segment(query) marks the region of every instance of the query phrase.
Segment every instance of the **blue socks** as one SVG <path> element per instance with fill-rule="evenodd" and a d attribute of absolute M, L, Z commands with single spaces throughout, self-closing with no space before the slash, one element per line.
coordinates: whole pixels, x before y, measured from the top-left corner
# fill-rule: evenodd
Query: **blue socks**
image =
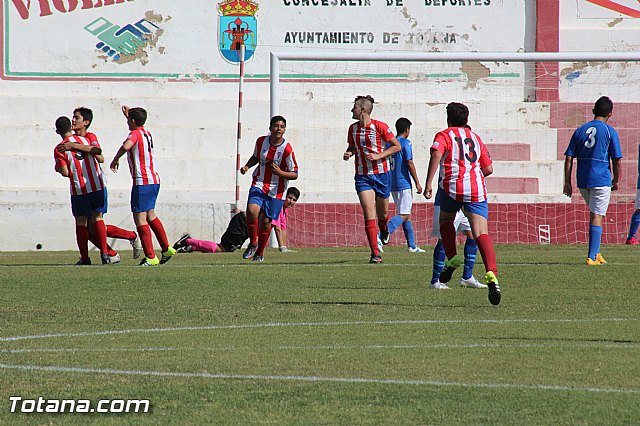
<path fill-rule="evenodd" d="M 388 221 L 388 222 L 387 226 L 389 234 L 392 234 L 403 222 L 401 215 L 397 215 Z"/>
<path fill-rule="evenodd" d="M 629 239 L 633 238 L 636 234 L 640 226 L 640 213 L 637 209 L 633 214 L 631 220 L 631 222 L 629 232 L 627 239 Z"/>
<path fill-rule="evenodd" d="M 412 226 L 412 222 L 409 220 L 402 224 L 404 233 L 407 243 L 408 247 L 412 249 L 415 249 L 416 245 L 415 244 L 415 238 L 414 231 Z"/>
<path fill-rule="evenodd" d="M 434 249 L 433 258 L 433 273 L 431 283 L 435 283 L 438 280 L 441 273 L 444 268 L 444 264 L 446 259 L 446 255 L 440 239 L 439 239 Z"/>
<path fill-rule="evenodd" d="M 469 279 L 472 275 L 473 268 L 476 260 L 476 256 L 478 248 L 476 243 L 474 239 L 467 238 L 465 243 L 464 250 L 464 265 L 462 278 Z"/>
<path fill-rule="evenodd" d="M 595 260 L 598 252 L 600 251 L 601 240 L 602 234 L 602 227 L 591 224 L 589 228 L 589 246 L 588 257 L 593 260 Z"/>

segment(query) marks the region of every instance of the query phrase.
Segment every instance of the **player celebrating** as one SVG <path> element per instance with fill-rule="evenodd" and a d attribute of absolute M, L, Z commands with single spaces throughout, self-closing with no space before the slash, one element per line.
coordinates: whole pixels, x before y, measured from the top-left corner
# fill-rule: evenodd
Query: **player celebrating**
<path fill-rule="evenodd" d="M 611 192 L 618 189 L 622 154 L 617 131 L 611 126 L 606 123 L 612 115 L 613 103 L 608 97 L 602 96 L 595 102 L 593 110 L 594 119 L 584 124 L 575 130 L 565 153 L 564 172 L 564 186 L 563 193 L 570 198 L 573 192 L 572 180 L 573 159 L 577 157 L 577 185 L 583 198 L 589 207 L 590 216 L 588 256 L 586 260 L 586 265 L 599 265 L 607 263 L 600 253 L 603 220 L 608 208 Z M 610 170 L 610 162 L 613 170 L 613 179 Z"/>
<path fill-rule="evenodd" d="M 73 135 L 71 131 L 71 121 L 66 117 L 60 117 L 55 121 L 56 133 L 63 138 L 61 145 L 70 140 L 76 143 L 74 150 L 59 150 L 58 145 L 54 151 L 55 165 L 55 171 L 64 177 L 69 177 L 70 184 L 72 213 L 76 222 L 76 238 L 81 258 L 77 265 L 92 265 L 88 252 L 88 245 L 89 235 L 87 225 L 89 220 L 93 220 L 96 231 L 102 263 L 107 264 L 112 263 L 107 250 L 107 242 L 106 229 L 102 215 L 107 212 L 106 198 L 104 193 L 105 185 L 103 174 L 96 156 L 100 156 L 102 151 L 97 141 L 91 143 L 85 138 Z"/>
<path fill-rule="evenodd" d="M 93 113 L 91 109 L 84 107 L 78 107 L 73 112 L 73 116 L 71 121 L 73 133 L 87 139 L 91 144 L 98 143 L 98 138 L 94 133 L 87 131 L 93 120 Z M 135 232 L 123 229 L 113 225 L 105 224 L 108 238 L 125 239 L 132 245 L 133 251 L 133 258 L 136 259 L 140 256 L 142 249 L 139 238 Z M 58 145 L 58 149 L 62 152 L 77 149 L 82 149 L 82 145 L 78 144 L 71 139 L 67 139 L 67 141 Z M 89 239 L 96 247 L 100 247 L 93 222 L 88 223 Z M 120 262 L 120 255 L 108 245 L 107 249 L 112 263 L 116 263 Z M 99 163 L 103 163 L 105 158 L 101 155 L 97 155 L 96 158 Z M 105 197 L 107 197 L 107 190 L 105 186 L 104 191 Z"/>
<path fill-rule="evenodd" d="M 293 148 L 284 138 L 286 127 L 286 119 L 281 116 L 274 116 L 270 121 L 270 133 L 257 139 L 253 154 L 240 171 L 244 176 L 251 167 L 260 164 L 254 171 L 247 206 L 247 226 L 250 239 L 250 243 L 243 254 L 243 258 L 258 262 L 264 262 L 264 251 L 268 243 L 272 225 L 272 221 L 278 219 L 285 201 L 285 195 L 289 181 L 298 179 L 298 168 Z"/>
<path fill-rule="evenodd" d="M 347 150 L 343 155 L 343 159 L 347 162 L 355 153 L 355 186 L 364 216 L 366 234 L 371 251 L 370 263 L 382 263 L 377 243 L 376 216 L 380 230 L 380 239 L 384 242 L 389 240 L 387 224 L 388 200 L 390 193 L 390 171 L 388 157 L 401 150 L 401 145 L 386 123 L 371 118 L 374 101 L 373 96 L 356 96 L 352 110 L 352 118 L 358 120 L 349 127 L 347 138 L 348 146 Z M 388 148 L 383 149 L 388 142 Z"/>
<path fill-rule="evenodd" d="M 485 176 L 489 176 L 493 171 L 492 162 L 487 149 L 477 134 L 465 127 L 468 121 L 469 110 L 464 104 L 452 102 L 446 106 L 448 128 L 436 134 L 431 149 L 431 153 L 424 193 L 429 200 L 432 196 L 432 181 L 440 165 L 440 176 L 438 189 L 441 193 L 442 200 L 439 220 L 443 246 L 448 259 L 440 276 L 440 282 L 445 283 L 450 281 L 453 271 L 463 263 L 456 251 L 456 232 L 453 221 L 458 210 L 462 210 L 470 222 L 472 233 L 482 257 L 486 268 L 485 281 L 489 291 L 488 298 L 491 304 L 498 305 L 501 299 L 495 251 L 488 230 L 487 218 L 488 210 L 486 195 Z"/>
<path fill-rule="evenodd" d="M 131 194 L 131 209 L 144 252 L 146 257 L 141 261 L 140 266 L 153 266 L 166 263 L 177 252 L 169 244 L 166 232 L 162 223 L 155 213 L 155 207 L 160 188 L 160 178 L 155 168 L 153 149 L 154 148 L 152 134 L 144 127 L 147 117 L 147 112 L 142 107 L 132 108 L 123 105 L 122 111 L 126 118 L 130 133 L 119 149 L 110 165 L 112 172 L 117 173 L 119 166 L 119 160 L 126 152 L 133 183 Z M 160 260 L 156 257 L 151 236 L 152 230 L 161 246 L 162 256 Z"/>

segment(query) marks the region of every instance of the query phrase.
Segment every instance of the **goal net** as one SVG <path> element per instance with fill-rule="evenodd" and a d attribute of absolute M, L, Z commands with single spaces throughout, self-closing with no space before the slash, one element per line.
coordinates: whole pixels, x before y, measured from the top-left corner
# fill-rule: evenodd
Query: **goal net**
<path fill-rule="evenodd" d="M 589 212 L 573 180 L 574 196 L 570 199 L 562 195 L 564 151 L 575 128 L 593 118 L 592 110 L 595 100 L 604 94 L 614 101 L 613 118 L 608 122 L 618 130 L 624 155 L 620 190 L 613 193 L 603 232 L 603 243 L 624 243 L 633 210 L 637 176 L 639 111 L 640 55 L 633 53 L 532 53 L 500 54 L 460 53 L 338 54 L 289 52 L 272 54 L 271 73 L 271 113 L 283 115 L 287 120 L 287 137 L 294 144 L 301 175 L 293 184 L 302 191 L 301 201 L 290 213 L 289 244 L 293 246 L 366 246 L 362 214 L 354 187 L 354 163 L 342 161 L 348 127 L 353 121 L 350 110 L 356 95 L 371 95 L 376 99 L 372 116 L 393 128 L 398 117 L 406 117 L 413 123 L 409 138 L 412 142 L 415 165 L 422 185 L 426 176 L 430 145 L 436 132 L 446 128 L 446 105 L 453 101 L 465 103 L 470 109 L 469 125 L 482 137 L 494 160 L 494 174 L 488 178 L 490 234 L 496 243 L 583 243 L 588 241 Z M 412 219 L 417 244 L 432 244 L 435 240 L 430 236 L 433 203 L 415 193 Z M 400 228 L 392 237 L 391 244 L 407 244 Z M 390 217 L 396 213 L 391 202 Z"/>

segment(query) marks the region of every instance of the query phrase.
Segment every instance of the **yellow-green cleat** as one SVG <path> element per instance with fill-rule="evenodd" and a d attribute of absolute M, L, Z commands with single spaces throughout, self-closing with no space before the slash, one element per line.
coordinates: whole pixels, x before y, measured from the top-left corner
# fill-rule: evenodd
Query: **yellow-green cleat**
<path fill-rule="evenodd" d="M 459 255 L 455 255 L 454 257 L 445 261 L 444 268 L 441 273 L 439 279 L 440 283 L 448 283 L 451 279 L 453 272 L 463 263 L 463 259 Z"/>
<path fill-rule="evenodd" d="M 152 258 L 142 258 L 144 259 L 140 262 L 139 266 L 155 266 L 159 264 L 160 264 L 160 260 L 156 257 Z"/>
<path fill-rule="evenodd" d="M 173 247 L 169 247 L 166 252 L 162 252 L 162 256 L 159 262 L 160 264 L 164 264 L 170 260 L 177 252 Z"/>
<path fill-rule="evenodd" d="M 498 305 L 501 300 L 501 293 L 497 278 L 493 272 L 491 270 L 485 274 L 485 282 L 488 288 L 488 299 L 492 305 Z"/>

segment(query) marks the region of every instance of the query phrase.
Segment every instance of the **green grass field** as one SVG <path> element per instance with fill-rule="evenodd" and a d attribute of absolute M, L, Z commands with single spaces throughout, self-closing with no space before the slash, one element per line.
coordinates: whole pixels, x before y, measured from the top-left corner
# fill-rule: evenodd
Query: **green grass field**
<path fill-rule="evenodd" d="M 610 264 L 599 267 L 584 267 L 586 246 L 499 245 L 497 249 L 503 299 L 498 307 L 488 304 L 486 289 L 427 290 L 431 271 L 431 248 L 424 254 L 411 254 L 400 248 L 387 248 L 382 265 L 369 265 L 366 248 L 301 249 L 294 253 L 267 252 L 263 265 L 241 260 L 240 254 L 179 254 L 166 265 L 142 269 L 124 250 L 122 265 L 85 267 L 67 266 L 78 260 L 75 252 L 0 253 L 0 424 L 390 424 L 454 424 L 627 425 L 640 423 L 640 265 L 636 246 L 604 246 L 603 253 Z M 151 413 L 125 414 L 11 414 L 10 395 L 31 399 L 150 399 Z M 480 278 L 484 271 L 480 261 L 474 272 Z M 461 272 L 456 272 L 451 284 L 457 284 Z"/>

